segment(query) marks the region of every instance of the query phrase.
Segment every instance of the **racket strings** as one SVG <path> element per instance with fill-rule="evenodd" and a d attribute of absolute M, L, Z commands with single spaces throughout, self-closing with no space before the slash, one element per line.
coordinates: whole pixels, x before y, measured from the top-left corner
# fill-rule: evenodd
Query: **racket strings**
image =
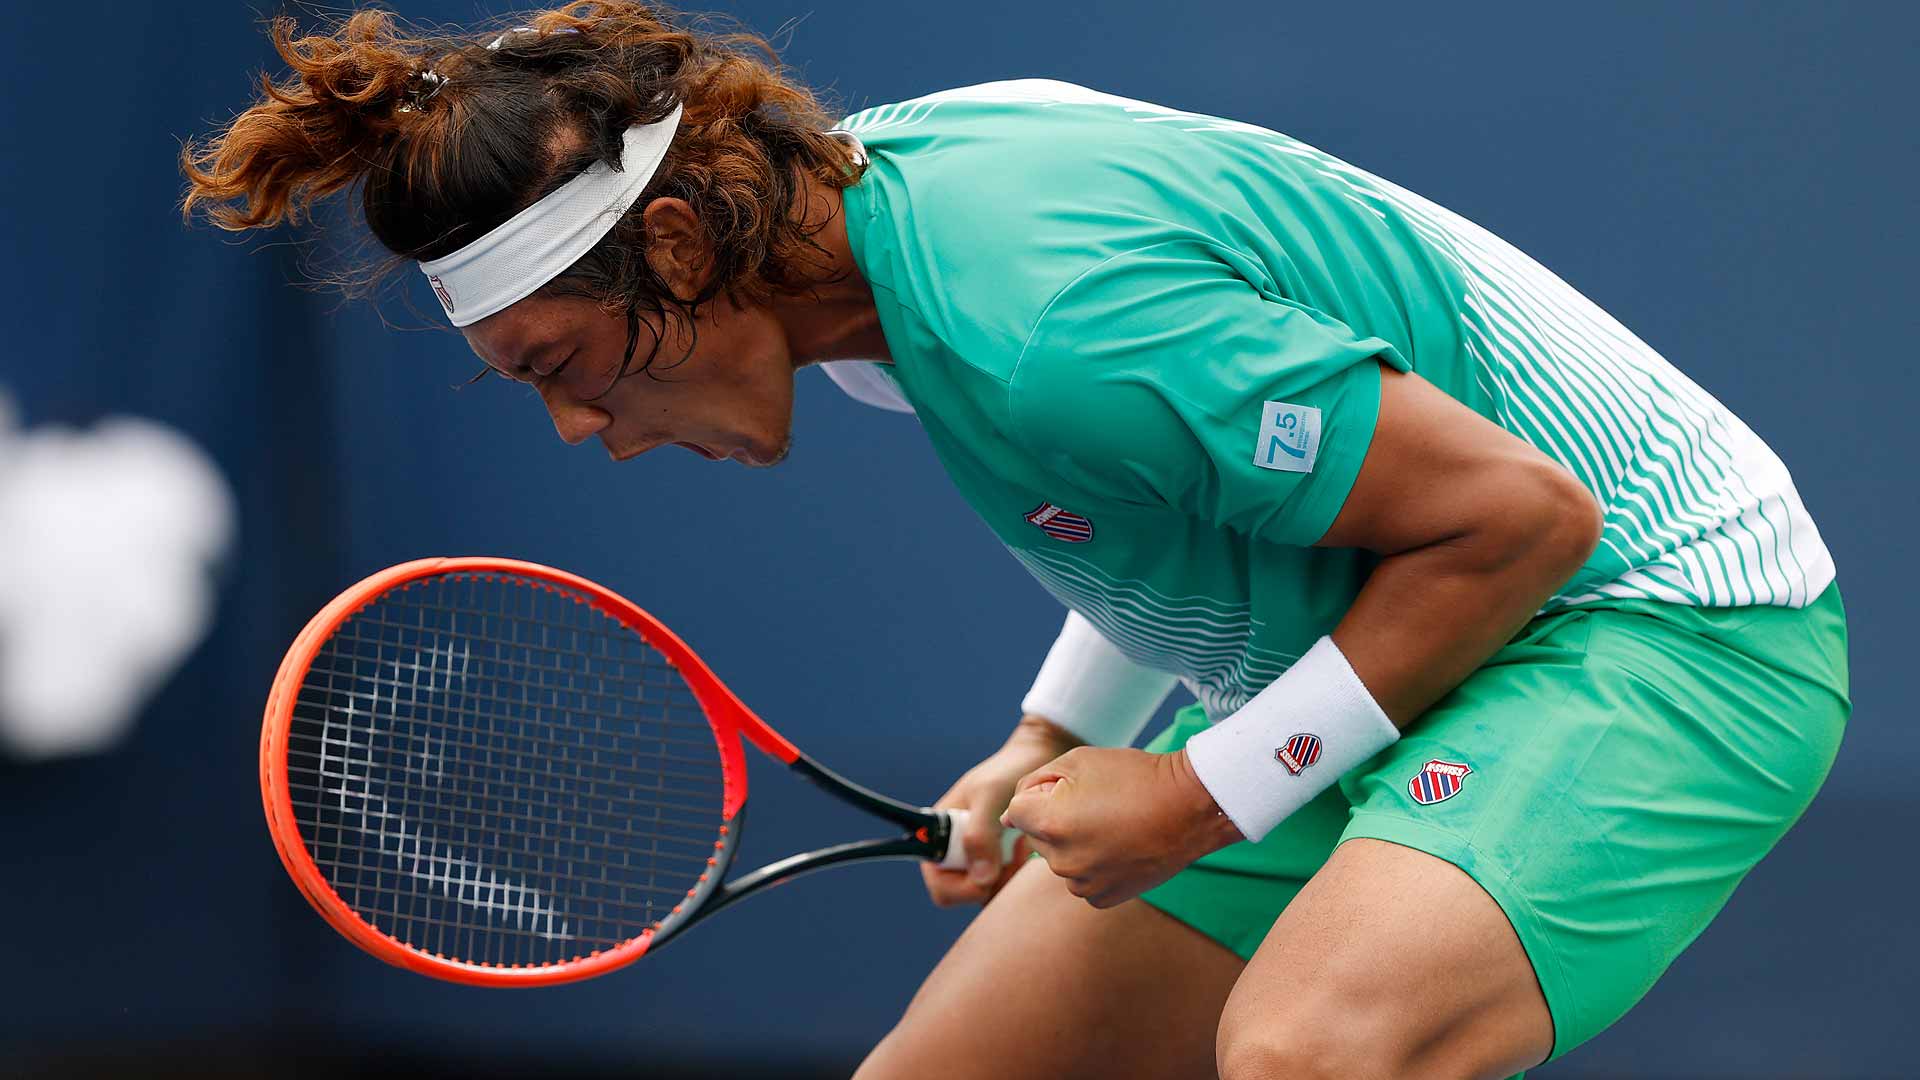
<path fill-rule="evenodd" d="M 631 940 L 667 916 L 709 868 L 722 823 L 723 770 L 711 731 L 693 695 L 671 665 L 632 630 L 564 588 L 511 575 L 457 574 L 426 578 L 378 598 L 340 626 L 315 659 L 296 698 L 288 746 L 290 793 L 308 853 L 346 904 L 374 927 L 417 949 L 478 964 L 536 966 L 572 960 Z"/>
<path fill-rule="evenodd" d="M 614 764 L 585 766 L 564 757 L 564 752 L 586 749 L 619 750 L 618 746 L 588 747 L 577 741 L 523 735 L 502 737 L 508 748 L 523 748 L 525 753 L 553 756 L 541 759 L 548 765 L 569 771 L 571 778 L 585 783 L 596 782 L 621 785 L 613 791 L 654 792 L 663 797 L 643 800 L 621 799 L 616 795 L 608 795 L 609 801 L 633 807 L 648 806 L 673 807 L 672 801 L 664 797 L 678 790 L 665 786 L 668 781 L 705 781 L 706 775 L 693 770 L 704 764 L 698 757 L 659 753 L 648 760 L 660 762 L 662 767 L 646 770 Z M 426 729 L 425 750 L 421 757 L 435 761 L 436 778 L 443 775 L 448 765 L 439 754 L 443 743 L 433 742 L 431 729 L 440 728 L 442 735 L 458 734 L 467 729 L 428 720 L 416 721 L 415 730 Z M 348 753 L 365 747 L 348 740 L 323 734 L 315 740 L 333 752 Z M 458 761 L 453 765 L 472 772 L 472 762 Z M 588 776 L 582 768 L 590 768 L 602 775 Z M 666 764 L 677 764 L 688 767 L 681 769 L 666 768 Z M 699 806 L 686 806 L 687 810 L 705 810 Z M 710 734 L 706 747 L 711 750 L 712 742 Z M 649 778 L 662 783 L 648 783 Z"/>
<path fill-rule="evenodd" d="M 517 830 L 516 836 L 532 833 L 548 835 L 549 829 L 589 827 L 612 839 L 645 843 L 680 843 L 687 830 L 676 833 L 625 827 L 631 819 L 627 814 L 595 809 L 582 805 L 575 816 L 565 819 L 557 812 L 541 813 L 537 807 L 518 820 L 503 820 L 502 829 Z M 368 800 L 378 797 L 382 809 L 368 812 L 372 817 L 414 814 L 409 820 L 419 820 L 420 813 L 436 813 L 446 808 L 441 803 L 408 798 L 405 792 L 385 792 L 375 797 L 371 791 L 375 776 L 323 770 L 318 773 L 322 780 L 334 782 L 330 789 L 338 797 Z M 654 854 L 664 861 L 679 860 L 703 867 L 712 848 L 703 835 L 682 854 L 665 847 Z M 471 797 L 461 796 L 452 801 L 456 809 L 485 814 L 488 808 Z M 681 819 L 661 818 L 691 830 L 703 830 L 708 823 L 690 818 Z M 469 842 L 475 850 L 490 849 L 503 854 L 513 849 L 476 840 Z M 296 800 L 296 806 L 316 810 L 324 809 L 326 801 Z"/>

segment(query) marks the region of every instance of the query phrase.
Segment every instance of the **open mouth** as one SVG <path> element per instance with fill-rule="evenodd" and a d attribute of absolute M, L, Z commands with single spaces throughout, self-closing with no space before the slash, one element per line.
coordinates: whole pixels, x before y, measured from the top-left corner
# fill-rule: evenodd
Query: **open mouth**
<path fill-rule="evenodd" d="M 688 442 L 676 442 L 675 445 L 688 449 L 698 454 L 707 460 L 712 461 L 720 460 L 720 455 L 716 454 L 702 446 Z"/>

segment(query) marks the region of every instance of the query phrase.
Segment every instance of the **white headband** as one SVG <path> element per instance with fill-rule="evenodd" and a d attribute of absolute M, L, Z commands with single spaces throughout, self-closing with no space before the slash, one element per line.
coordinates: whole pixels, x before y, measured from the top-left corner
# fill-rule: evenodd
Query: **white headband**
<path fill-rule="evenodd" d="M 481 237 L 447 256 L 419 264 L 455 327 L 464 327 L 498 312 L 556 278 L 605 236 L 650 182 L 666 154 L 683 114 L 679 105 L 659 122 L 631 127 L 624 134 L 620 171 L 600 161 Z"/>

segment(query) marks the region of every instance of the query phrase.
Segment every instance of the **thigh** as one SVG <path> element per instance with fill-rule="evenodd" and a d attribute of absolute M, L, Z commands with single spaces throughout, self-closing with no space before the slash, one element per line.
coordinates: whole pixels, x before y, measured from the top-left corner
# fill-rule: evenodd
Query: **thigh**
<path fill-rule="evenodd" d="M 1281 914 L 1237 984 L 1221 1017 L 1219 1054 L 1223 1076 L 1507 1077 L 1546 1059 L 1553 1044 L 1553 1023 L 1526 953 L 1501 908 L 1471 877 L 1447 861 L 1403 845 L 1358 838 L 1342 844 Z"/>
<path fill-rule="evenodd" d="M 1042 861 L 1032 859 L 981 912 L 923 984 L 896 1028 L 873 1052 L 856 1075 L 859 1080 L 920 1080 L 1121 1078 L 1214 1077 L 1215 1032 L 1222 1007 L 1243 963 L 1225 948 L 1139 899 L 1101 912 L 1070 894 Z"/>
<path fill-rule="evenodd" d="M 1635 1004 L 1721 909 L 1737 885 L 1805 809 L 1834 758 L 1847 706 L 1819 659 L 1838 598 L 1814 609 L 1667 610 L 1666 605 L 1580 611 L 1540 620 L 1410 728 L 1403 740 L 1341 781 L 1354 813 L 1343 836 L 1389 841 L 1454 864 L 1494 899 L 1523 946 L 1552 1013 L 1555 1057 L 1601 1032 Z"/>
<path fill-rule="evenodd" d="M 1348 823 L 1351 808 L 1339 790 L 1330 788 L 1273 829 L 1260 842 L 1238 842 L 1204 857 L 1164 883 L 1144 893 L 1140 899 L 1203 933 L 1246 961 L 1252 958 L 1278 917 L 1310 877 L 1327 862 Z M 1207 726 L 1206 714 L 1196 705 L 1179 711 L 1174 721 L 1145 748 L 1151 752 L 1174 752 Z"/>

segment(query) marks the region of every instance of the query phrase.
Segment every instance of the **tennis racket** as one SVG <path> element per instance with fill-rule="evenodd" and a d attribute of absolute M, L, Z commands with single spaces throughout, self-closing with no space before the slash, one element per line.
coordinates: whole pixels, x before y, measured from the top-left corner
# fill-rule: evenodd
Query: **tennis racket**
<path fill-rule="evenodd" d="M 820 766 L 753 713 L 672 631 L 639 607 L 591 581 L 541 565 L 497 558 L 436 558 L 393 566 L 349 588 L 311 619 L 285 657 L 269 695 L 261 739 L 260 778 L 267 821 L 280 858 L 297 886 L 332 927 L 375 957 L 415 972 L 468 984 L 528 987 L 586 979 L 625 966 L 748 895 L 826 866 L 909 857 L 962 868 L 965 812 L 920 807 L 875 793 Z M 801 852 L 728 880 L 747 798 L 746 744 L 778 760 L 839 799 L 903 829 L 903 833 Z"/>

